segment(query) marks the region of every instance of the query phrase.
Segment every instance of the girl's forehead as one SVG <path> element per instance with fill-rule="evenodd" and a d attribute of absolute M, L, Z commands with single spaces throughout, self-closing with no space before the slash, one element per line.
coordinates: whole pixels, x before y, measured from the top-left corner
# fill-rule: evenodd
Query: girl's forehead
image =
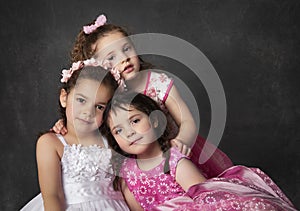
<path fill-rule="evenodd" d="M 91 79 L 79 79 L 76 84 L 74 88 L 75 93 L 80 92 L 87 94 L 95 94 L 101 86 L 101 83 L 99 81 Z"/>
<path fill-rule="evenodd" d="M 110 117 L 113 119 L 119 119 L 123 118 L 121 119 L 127 118 L 127 119 L 134 113 L 139 112 L 138 110 L 131 106 L 129 105 L 123 104 L 121 105 L 115 106 L 115 107 L 113 106 L 110 112 Z"/>
<path fill-rule="evenodd" d="M 129 42 L 129 41 L 128 37 L 124 36 L 121 32 L 115 31 L 106 34 L 96 41 L 95 46 L 96 54 L 101 54 L 107 52 L 105 51 L 110 51 L 114 49 L 116 49 L 120 46 L 122 46 L 125 44 Z"/>

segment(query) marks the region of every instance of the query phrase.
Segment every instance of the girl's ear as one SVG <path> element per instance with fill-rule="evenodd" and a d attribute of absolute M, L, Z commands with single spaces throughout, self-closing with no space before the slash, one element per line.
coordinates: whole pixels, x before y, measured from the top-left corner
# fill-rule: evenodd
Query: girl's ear
<path fill-rule="evenodd" d="M 157 118 L 155 118 L 153 123 L 153 127 L 156 128 L 158 127 L 158 122 Z"/>
<path fill-rule="evenodd" d="M 156 128 L 158 127 L 158 120 L 156 116 L 154 119 L 153 117 L 153 127 Z"/>
<path fill-rule="evenodd" d="M 153 128 L 157 128 L 159 125 L 159 120 L 161 117 L 160 115 L 163 115 L 162 117 L 166 118 L 165 117 L 164 115 L 162 111 L 156 110 L 154 111 L 152 111 L 149 116 L 150 121 L 153 127 Z"/>
<path fill-rule="evenodd" d="M 65 89 L 61 89 L 60 94 L 60 103 L 63 108 L 65 108 L 67 103 L 67 95 L 68 95 Z"/>

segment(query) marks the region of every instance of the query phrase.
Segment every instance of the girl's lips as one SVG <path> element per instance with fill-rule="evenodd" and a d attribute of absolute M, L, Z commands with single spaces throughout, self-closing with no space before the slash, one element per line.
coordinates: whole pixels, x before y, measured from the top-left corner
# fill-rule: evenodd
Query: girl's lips
<path fill-rule="evenodd" d="M 78 118 L 79 121 L 85 124 L 91 124 L 92 122 L 91 121 L 87 121 L 83 119 Z"/>
<path fill-rule="evenodd" d="M 134 66 L 131 64 L 129 65 L 127 65 L 122 72 L 125 73 L 129 73 L 133 71 L 134 70 Z"/>
<path fill-rule="evenodd" d="M 138 141 L 142 139 L 142 138 L 143 137 L 139 138 L 134 141 L 130 143 L 130 146 L 136 144 Z"/>

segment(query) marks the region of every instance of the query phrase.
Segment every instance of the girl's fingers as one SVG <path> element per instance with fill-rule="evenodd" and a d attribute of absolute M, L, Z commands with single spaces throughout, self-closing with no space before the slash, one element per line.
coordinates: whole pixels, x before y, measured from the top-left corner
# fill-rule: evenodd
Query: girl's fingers
<path fill-rule="evenodd" d="M 64 126 L 61 131 L 61 134 L 64 135 L 67 133 L 67 130 Z"/>
<path fill-rule="evenodd" d="M 191 148 L 184 144 L 180 141 L 176 139 L 172 139 L 171 141 L 171 145 L 177 147 L 178 150 L 183 154 L 187 156 L 189 156 L 191 153 Z"/>
<path fill-rule="evenodd" d="M 62 128 L 58 125 L 54 125 L 52 129 L 55 133 L 60 134 L 62 132 Z"/>
<path fill-rule="evenodd" d="M 191 154 L 191 148 L 189 146 L 186 154 L 189 158 Z"/>

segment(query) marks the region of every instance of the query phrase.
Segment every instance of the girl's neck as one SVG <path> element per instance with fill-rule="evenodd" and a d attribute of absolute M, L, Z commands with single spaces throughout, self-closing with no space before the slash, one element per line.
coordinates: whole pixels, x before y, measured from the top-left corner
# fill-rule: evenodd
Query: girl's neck
<path fill-rule="evenodd" d="M 80 134 L 77 133 L 73 130 L 69 130 L 68 128 L 68 133 L 64 136 L 68 143 L 72 145 L 73 144 L 86 146 L 95 145 L 104 146 L 102 137 L 99 131 L 95 131 L 94 133 Z"/>
<path fill-rule="evenodd" d="M 141 93 L 145 90 L 146 82 L 147 84 L 147 79 L 148 71 L 144 70 L 137 73 L 135 77 L 125 81 L 126 85 L 129 90 Z"/>
<path fill-rule="evenodd" d="M 157 143 L 159 142 L 152 142 L 155 144 L 149 145 L 149 146 L 148 150 L 140 154 L 136 155 L 137 163 L 140 169 L 144 170 L 148 170 L 153 168 L 155 167 L 162 162 L 163 158 L 163 152 L 162 152 L 159 144 Z"/>
<path fill-rule="evenodd" d="M 147 171 L 152 169 L 159 165 L 163 160 L 164 159 L 162 151 L 160 154 L 154 157 L 149 158 L 145 159 L 137 158 L 136 162 L 137 162 L 138 167 L 142 170 Z"/>

